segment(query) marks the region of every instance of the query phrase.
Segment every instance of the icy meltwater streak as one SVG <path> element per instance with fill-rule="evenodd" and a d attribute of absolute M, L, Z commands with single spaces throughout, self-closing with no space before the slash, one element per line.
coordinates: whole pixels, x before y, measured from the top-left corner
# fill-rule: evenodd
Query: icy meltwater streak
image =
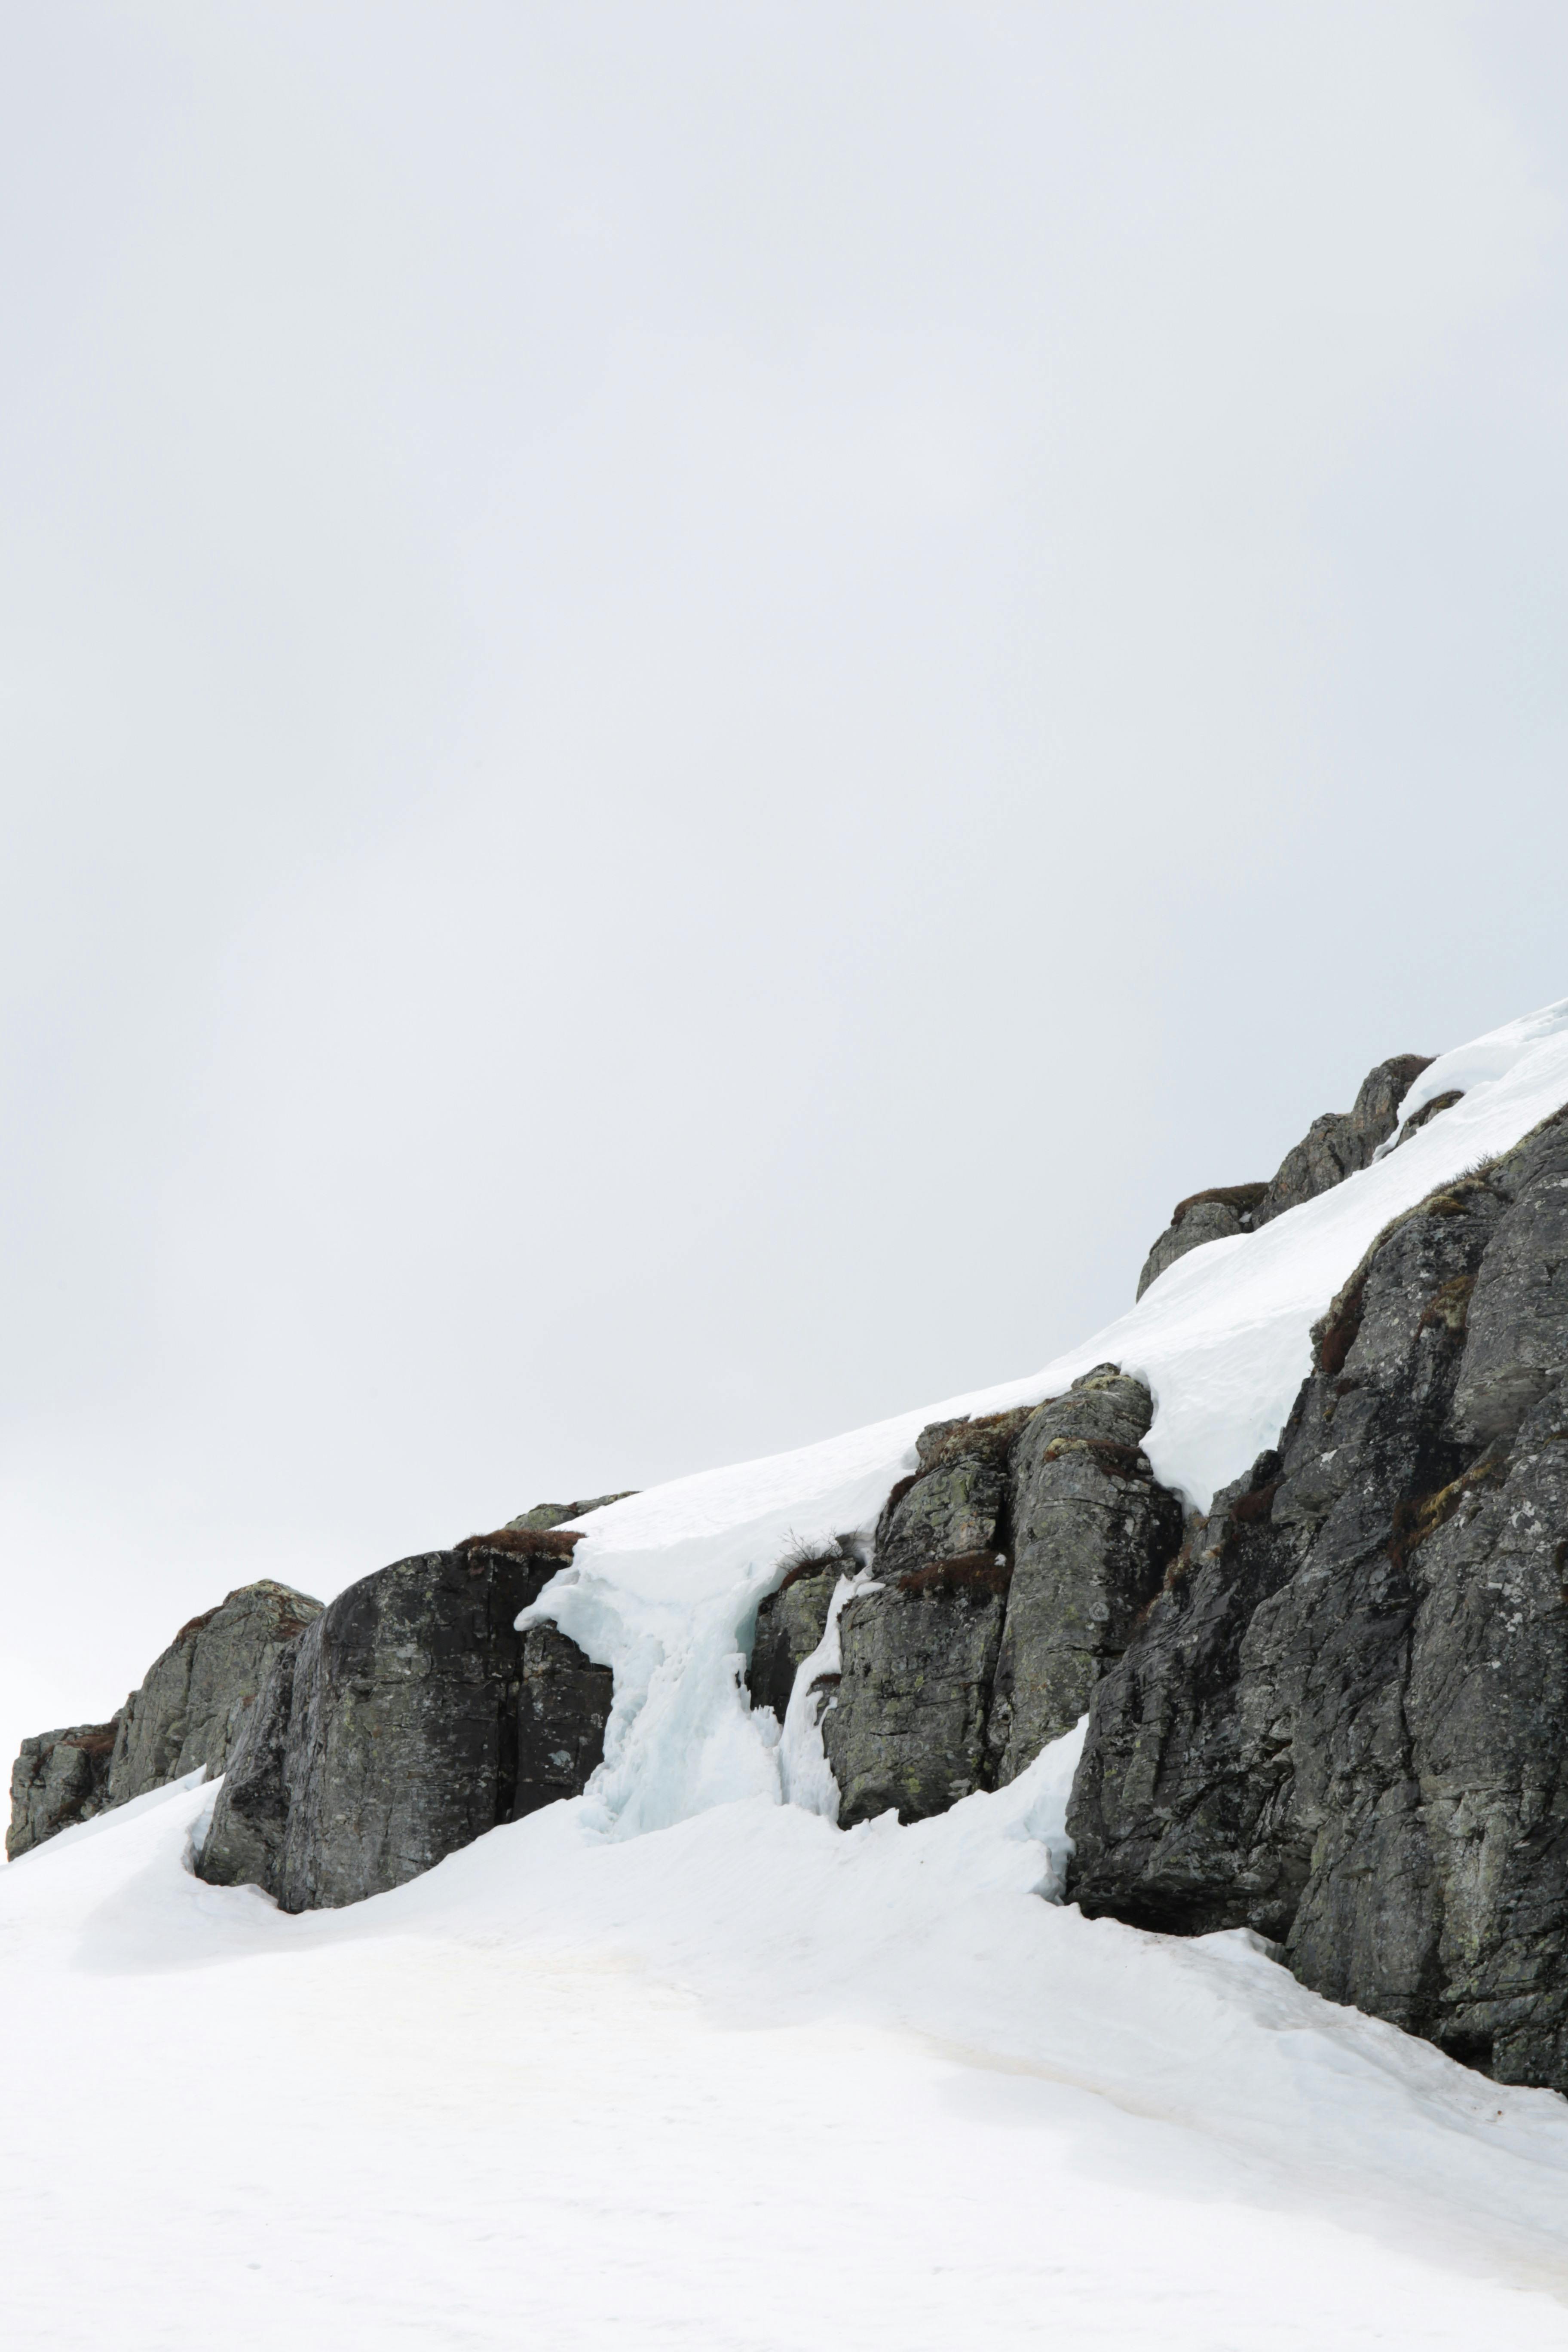
<path fill-rule="evenodd" d="M 1254 1234 L 1204 1244 L 1171 1266 L 1128 1313 L 1027 1379 L 938 1402 L 814 1446 L 675 1481 L 593 1514 L 573 1560 L 524 1617 L 551 1618 L 594 1659 L 615 1669 L 616 1702 L 589 1807 L 602 1828 L 622 1836 L 664 1826 L 738 1797 L 784 1798 L 776 1724 L 749 1710 L 739 1676 L 757 1609 L 790 1545 L 872 1527 L 891 1484 L 915 1466 L 914 1440 L 929 1422 L 1038 1402 L 1101 1361 L 1113 1361 L 1150 1384 L 1156 1413 L 1144 1446 L 1158 1477 L 1200 1508 L 1276 1441 L 1310 1362 L 1310 1328 L 1385 1224 L 1446 1182 L 1507 1150 L 1568 1099 L 1568 999 L 1437 1058 L 1405 1098 L 1400 1120 L 1439 1095 L 1460 1089 L 1462 1099 L 1371 1167 Z"/>

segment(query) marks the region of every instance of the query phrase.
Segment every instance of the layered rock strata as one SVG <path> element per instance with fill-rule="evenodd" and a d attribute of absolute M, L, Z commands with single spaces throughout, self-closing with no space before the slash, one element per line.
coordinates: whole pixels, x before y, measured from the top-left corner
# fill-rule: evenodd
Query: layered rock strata
<path fill-rule="evenodd" d="M 1366 1076 L 1349 1114 L 1329 1113 L 1315 1119 L 1302 1141 L 1288 1152 L 1272 1180 L 1198 1192 L 1177 1204 L 1169 1227 L 1154 1243 L 1141 1274 L 1136 1293 L 1138 1298 L 1170 1265 L 1204 1243 L 1258 1229 L 1290 1208 L 1317 1196 L 1369 1165 L 1377 1150 L 1394 1135 L 1398 1105 L 1432 1058 L 1406 1054 L 1379 1064 Z M 1406 1123 L 1399 1140 L 1459 1097 L 1448 1094 Z"/>
<path fill-rule="evenodd" d="M 613 1679 L 552 1626 L 520 1634 L 514 1621 L 571 1555 L 576 1535 L 508 1528 L 447 1551 L 414 1556 L 364 1579 L 340 1594 L 277 1664 L 232 1758 L 197 1869 L 210 1882 L 260 1884 L 286 1911 L 340 1906 L 407 1882 L 489 1829 L 582 1788 L 601 1758 Z"/>
<path fill-rule="evenodd" d="M 1068 1822 L 1077 1848 L 1072 1890 L 1086 1910 L 1184 1934 L 1247 1925 L 1277 1942 L 1301 1982 L 1427 2037 L 1504 2081 L 1568 2087 L 1568 1112 L 1485 1171 L 1444 1188 L 1382 1235 L 1315 1333 L 1315 1361 L 1278 1448 L 1219 1496 L 1121 1660 L 1099 1685 Z"/>

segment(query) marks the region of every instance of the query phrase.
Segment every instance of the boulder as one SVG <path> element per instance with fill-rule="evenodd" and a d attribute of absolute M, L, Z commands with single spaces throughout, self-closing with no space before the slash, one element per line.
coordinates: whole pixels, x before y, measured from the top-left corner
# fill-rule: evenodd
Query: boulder
<path fill-rule="evenodd" d="M 490 1828 L 560 1796 L 578 1793 L 601 1758 L 612 1680 L 552 1627 L 520 1635 L 514 1621 L 571 1556 L 574 1534 L 504 1528 L 447 1551 L 412 1557 L 363 1580 L 338 1596 L 278 1664 L 231 1762 L 197 1868 L 212 1883 L 258 1883 L 289 1912 L 343 1905 L 407 1882 Z"/>
<path fill-rule="evenodd" d="M 13 1861 L 61 1831 L 93 1817 L 107 1806 L 109 1769 L 120 1717 L 104 1724 L 78 1726 L 25 1738 L 11 1776 L 11 1819 L 5 1843 L 6 1860 Z"/>
<path fill-rule="evenodd" d="M 1314 1363 L 1277 1450 L 1215 1499 L 1122 1657 L 1098 1685 L 1068 1822 L 1077 1849 L 1071 1891 L 1087 1912 L 1181 1933 L 1247 1926 L 1275 1941 L 1301 1982 L 1425 2036 L 1503 2081 L 1568 2089 L 1568 1112 L 1487 1169 L 1443 1188 L 1381 1236 L 1314 1334 Z"/>
<path fill-rule="evenodd" d="M 892 1490 L 877 1528 L 872 1561 L 877 1582 L 848 1600 L 839 1617 L 840 1674 L 827 1689 L 820 1727 L 846 1828 L 891 1807 L 906 1822 L 941 1811 L 967 1794 L 1010 1781 L 1082 1715 L 1097 1678 L 1121 1655 L 1182 1541 L 1180 1501 L 1158 1485 L 1140 1444 L 1153 1414 L 1148 1389 L 1104 1364 L 1040 1407 L 931 1425 L 917 1441 L 917 1469 Z M 816 1597 L 823 1620 L 837 1577 L 824 1576 Z M 752 1693 L 761 1672 L 753 1651 Z"/>
<path fill-rule="evenodd" d="M 1100 1674 L 1122 1654 L 1140 1615 L 1159 1591 L 1183 1538 L 1183 1514 L 1178 1498 L 1157 1484 L 1140 1444 L 1153 1418 L 1150 1391 L 1110 1364 L 1097 1369 L 1030 1416 L 1012 1448 L 1010 1486 L 1012 1569 L 987 1732 L 995 1785 L 1009 1781 L 1083 1715 Z"/>

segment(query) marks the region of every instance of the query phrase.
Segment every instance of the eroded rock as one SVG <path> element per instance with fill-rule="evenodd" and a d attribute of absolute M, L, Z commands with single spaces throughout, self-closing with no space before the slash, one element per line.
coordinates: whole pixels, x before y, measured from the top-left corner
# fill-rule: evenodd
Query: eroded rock
<path fill-rule="evenodd" d="M 1349 1114 L 1326 1114 L 1313 1121 L 1303 1141 L 1288 1153 L 1253 1214 L 1254 1227 L 1260 1227 L 1289 1209 L 1322 1193 L 1370 1164 L 1377 1149 L 1394 1134 L 1398 1104 L 1433 1058 L 1405 1054 L 1376 1065 L 1363 1082 Z"/>
<path fill-rule="evenodd" d="M 518 1819 L 553 1801 L 580 1795 L 604 1756 L 605 1728 L 615 1693 L 612 1670 L 591 1663 L 584 1652 L 553 1624 L 533 1626 L 522 1639 L 516 1777 L 509 1819 Z"/>
<path fill-rule="evenodd" d="M 1140 1447 L 1153 1410 L 1146 1387 L 1105 1364 L 1041 1407 L 930 1426 L 917 1442 L 917 1470 L 894 1488 L 879 1523 L 871 1561 L 875 1583 L 848 1600 L 838 1620 L 842 1673 L 828 1691 L 820 1726 L 846 1827 L 892 1807 L 905 1822 L 942 1811 L 969 1793 L 1009 1781 L 1081 1716 L 1096 1679 L 1122 1652 L 1139 1614 L 1158 1591 L 1183 1532 L 1180 1502 L 1158 1485 Z"/>

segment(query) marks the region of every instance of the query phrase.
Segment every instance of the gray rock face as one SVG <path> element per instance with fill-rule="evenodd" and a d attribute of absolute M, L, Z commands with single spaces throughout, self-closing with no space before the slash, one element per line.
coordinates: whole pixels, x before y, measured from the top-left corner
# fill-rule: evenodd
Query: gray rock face
<path fill-rule="evenodd" d="M 840 1615 L 841 1673 L 820 1717 L 825 1749 L 839 1790 L 843 1827 L 892 1808 L 906 1822 L 943 1811 L 966 1794 L 1009 1781 L 1081 1716 L 1097 1678 L 1125 1647 L 1138 1615 L 1158 1591 L 1182 1536 L 1180 1504 L 1155 1483 L 1140 1444 L 1152 1417 L 1149 1391 L 1109 1364 L 1079 1380 L 1068 1394 L 1045 1404 L 977 1421 L 932 1424 L 917 1442 L 917 1471 L 893 1489 L 878 1527 L 872 1559 L 878 1584 L 849 1600 Z M 823 1578 L 810 1647 L 818 1638 L 837 1575 Z M 759 1667 L 753 1652 L 752 1696 L 771 1674 L 788 1696 L 783 1665 Z"/>
<path fill-rule="evenodd" d="M 930 1424 L 916 1441 L 917 1471 L 893 1489 L 878 1525 L 873 1557 L 878 1576 L 889 1580 L 940 1560 L 1005 1548 L 1010 1449 L 1032 1408 L 983 1418 Z"/>
<path fill-rule="evenodd" d="M 841 1576 L 857 1572 L 865 1563 L 855 1537 L 846 1535 L 832 1548 L 803 1554 L 793 1560 L 777 1589 L 760 1602 L 745 1681 L 753 1706 L 771 1707 L 782 1726 L 799 1666 L 817 1649 L 824 1636 L 831 1601 Z"/>
<path fill-rule="evenodd" d="M 6 1852 L 13 1858 L 72 1823 L 123 1803 L 195 1769 L 218 1775 L 275 1657 L 321 1610 L 321 1603 L 268 1579 L 230 1592 L 221 1605 L 184 1626 L 110 1723 L 48 1733 L 24 1742 L 12 1779 L 13 1809 Z"/>
<path fill-rule="evenodd" d="M 1305 1139 L 1287 1154 L 1273 1180 L 1198 1192 L 1177 1205 L 1169 1228 L 1154 1242 L 1137 1285 L 1137 1297 L 1173 1263 L 1206 1241 L 1256 1230 L 1288 1210 L 1337 1185 L 1347 1176 L 1369 1165 L 1377 1149 L 1394 1134 L 1397 1105 L 1432 1058 L 1406 1055 L 1381 1063 L 1367 1075 L 1348 1114 L 1326 1114 L 1313 1121 Z M 1408 1122 L 1400 1140 L 1438 1109 L 1459 1098 L 1450 1094 Z"/>
<path fill-rule="evenodd" d="M 220 1606 L 188 1622 L 153 1665 L 140 1688 L 130 1696 L 121 1715 L 108 1777 L 108 1802 L 119 1805 L 199 1768 L 211 1779 L 224 1771 L 227 1751 L 278 1651 L 321 1612 L 321 1603 L 268 1579 L 230 1592 Z"/>
<path fill-rule="evenodd" d="M 1140 1445 L 1153 1415 L 1147 1387 L 1110 1366 L 1079 1379 L 1067 1395 L 1044 1405 L 1030 1417 L 1012 1450 L 1010 1515 L 1014 1561 L 988 1727 L 996 1785 L 1005 1784 L 1083 1715 L 1100 1674 L 1124 1651 L 1138 1616 L 1159 1591 L 1182 1540 L 1183 1518 L 1179 1500 L 1157 1484 Z"/>
<path fill-rule="evenodd" d="M 1394 1134 L 1398 1104 L 1432 1057 L 1403 1055 L 1378 1065 L 1367 1075 L 1349 1114 L 1327 1114 L 1314 1120 L 1302 1142 L 1287 1154 L 1253 1215 L 1254 1226 L 1261 1226 L 1287 1210 L 1333 1188 L 1349 1175 L 1369 1165 L 1377 1148 Z"/>
<path fill-rule="evenodd" d="M 847 1828 L 892 1808 L 905 1822 L 938 1813 L 986 1783 L 986 1719 L 1003 1626 L 1007 1579 L 1007 1557 L 999 1551 L 982 1550 L 906 1570 L 887 1586 L 849 1601 L 839 1617 L 843 1673 L 821 1718 L 825 1750 L 840 1792 L 839 1825 Z"/>
<path fill-rule="evenodd" d="M 821 1721 L 825 1750 L 840 1792 L 839 1824 L 847 1828 L 892 1807 L 905 1822 L 940 1811 L 987 1782 L 986 1726 L 1011 1570 L 1008 1527 L 1009 1452 L 1031 1412 L 1025 1411 L 930 1425 L 917 1441 L 917 1471 L 893 1488 L 877 1528 L 872 1560 L 879 1586 L 848 1601 L 839 1618 L 842 1676 L 827 1698 Z"/>
<path fill-rule="evenodd" d="M 13 1769 L 11 1781 L 11 1820 L 5 1845 L 10 1862 L 67 1828 L 93 1817 L 107 1807 L 110 1762 L 120 1717 L 104 1724 L 72 1727 L 26 1738 Z"/>
<path fill-rule="evenodd" d="M 279 1651 L 235 1743 L 196 1869 L 198 1876 L 216 1885 L 255 1885 L 278 1894 L 281 1853 L 289 1819 L 289 1793 L 286 1772 L 295 1673 L 299 1643 Z"/>
<path fill-rule="evenodd" d="M 1068 1822 L 1078 1849 L 1072 1890 L 1087 1910 L 1184 1933 L 1247 1924 L 1276 1940 L 1302 1982 L 1420 2033 L 1504 2081 L 1568 2088 L 1568 1114 L 1561 1114 L 1490 1169 L 1435 1195 L 1381 1238 L 1315 1334 L 1315 1363 L 1277 1452 L 1219 1497 L 1123 1657 L 1099 1685 Z"/>
<path fill-rule="evenodd" d="M 522 1640 L 516 1777 L 509 1818 L 518 1819 L 553 1801 L 580 1795 L 604 1756 L 605 1728 L 613 1699 L 613 1671 L 591 1663 L 583 1652 L 553 1625 L 542 1624 L 531 1629 Z"/>
<path fill-rule="evenodd" d="M 1227 1238 L 1253 1229 L 1254 1212 L 1268 1188 L 1262 1181 L 1201 1192 L 1177 1204 L 1169 1227 L 1155 1240 L 1141 1273 L 1135 1295 L 1139 1299 L 1153 1281 L 1172 1265 L 1193 1249 L 1215 1239 Z"/>
<path fill-rule="evenodd" d="M 362 1580 L 339 1596 L 278 1663 L 232 1759 L 198 1868 L 213 1883 L 259 1883 L 289 1911 L 340 1906 L 406 1882 L 494 1825 L 581 1788 L 601 1758 L 611 1678 L 552 1628 L 519 1635 L 514 1620 L 571 1555 L 574 1536 L 504 1529 L 447 1551 L 410 1558 Z"/>

